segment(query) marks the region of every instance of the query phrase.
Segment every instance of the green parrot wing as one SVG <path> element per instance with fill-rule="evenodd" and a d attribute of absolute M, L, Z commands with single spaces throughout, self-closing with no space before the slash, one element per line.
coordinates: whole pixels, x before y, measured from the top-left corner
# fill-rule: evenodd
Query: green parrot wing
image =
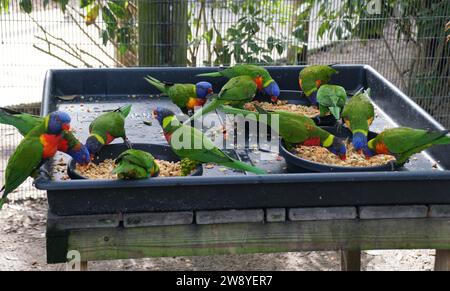
<path fill-rule="evenodd" d="M 189 100 L 189 98 L 194 98 L 196 97 L 195 86 L 194 84 L 175 84 L 168 89 L 167 93 L 173 103 L 177 105 L 177 106 L 181 108 L 185 108 L 187 103 Z"/>
<path fill-rule="evenodd" d="M 328 111 L 332 113 L 337 120 L 341 119 L 340 118 L 340 113 L 342 109 L 346 103 L 347 99 L 347 95 L 345 90 L 342 86 L 332 85 L 325 84 L 320 87 L 317 93 L 317 101 L 321 108 L 321 114 L 322 116 L 328 112 Z"/>
<path fill-rule="evenodd" d="M 132 149 L 129 149 L 121 154 L 116 160 L 116 163 L 120 163 L 123 161 L 139 166 L 145 169 L 150 170 L 153 165 L 154 161 L 154 157 L 150 154 L 144 151 Z"/>
<path fill-rule="evenodd" d="M 398 154 L 402 154 L 413 150 L 422 148 L 424 146 L 428 147 L 434 144 L 432 143 L 438 140 L 445 136 L 445 132 L 435 131 L 434 132 L 430 131 L 403 127 L 386 130 L 380 134 L 380 139 L 387 147 L 391 153 Z"/>
<path fill-rule="evenodd" d="M 312 94 L 322 85 L 327 84 L 331 79 L 331 75 L 339 73 L 335 69 L 328 66 L 322 65 L 314 65 L 304 68 L 299 74 L 299 78 L 301 85 L 302 89 L 307 97 Z"/>
<path fill-rule="evenodd" d="M 368 97 L 366 93 L 361 93 L 351 98 L 344 107 L 342 114 L 342 117 L 348 128 L 353 132 L 358 130 L 367 132 L 371 123 L 374 119 L 375 115 L 375 110 L 373 105 Z"/>
<path fill-rule="evenodd" d="M 204 163 L 225 163 L 231 161 L 230 157 L 215 146 L 210 139 L 209 139 L 200 131 L 192 127 L 186 125 L 182 125 L 174 131 L 173 130 L 171 141 L 170 143 L 175 153 L 181 157 Z"/>
<path fill-rule="evenodd" d="M 13 154 L 10 158 L 7 165 L 5 176 L 5 190 L 4 195 L 9 194 L 22 184 L 34 171 L 39 165 L 42 159 L 43 152 L 44 148 L 40 141 L 39 137 L 31 136 L 26 136 L 18 146 Z"/>
<path fill-rule="evenodd" d="M 229 80 L 224 86 L 218 95 L 218 99 L 222 100 L 225 102 L 231 102 L 235 101 L 242 102 L 248 102 L 252 100 L 256 93 L 257 86 L 250 76 L 239 76 Z"/>
<path fill-rule="evenodd" d="M 91 133 L 99 134 L 101 136 L 106 140 L 107 132 L 114 137 L 124 137 L 126 136 L 124 127 L 125 121 L 123 117 L 120 113 L 116 112 L 109 112 L 99 116 L 91 123 L 90 128 Z"/>
<path fill-rule="evenodd" d="M 44 118 L 37 116 L 20 112 L 6 108 L 0 108 L 0 123 L 14 126 L 19 131 L 21 135 L 25 136 L 29 132 L 37 125 L 44 120 Z"/>

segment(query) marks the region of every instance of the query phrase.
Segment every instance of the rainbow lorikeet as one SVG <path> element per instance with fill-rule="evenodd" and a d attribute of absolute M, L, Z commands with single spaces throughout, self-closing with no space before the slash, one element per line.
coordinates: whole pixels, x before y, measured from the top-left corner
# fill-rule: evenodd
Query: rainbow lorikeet
<path fill-rule="evenodd" d="M 352 131 L 353 136 L 352 143 L 356 151 L 366 150 L 367 146 L 367 139 L 369 128 L 373 121 L 375 117 L 375 111 L 374 107 L 369 98 L 370 88 L 364 92 L 359 93 L 351 98 L 344 107 L 342 114 L 342 117 L 344 121 L 346 126 Z"/>
<path fill-rule="evenodd" d="M 212 85 L 207 82 L 200 82 L 196 84 L 177 84 L 166 82 L 162 82 L 148 75 L 145 79 L 152 85 L 156 87 L 161 93 L 168 95 L 172 102 L 178 106 L 184 113 L 188 113 L 188 111 L 193 111 L 195 107 L 199 107 L 203 106 L 206 102 L 209 95 L 213 93 Z"/>
<path fill-rule="evenodd" d="M 44 118 L 39 116 L 18 112 L 10 109 L 4 108 L 0 108 L 0 123 L 14 126 L 23 136 L 26 136 L 31 130 L 42 122 Z M 58 147 L 58 151 L 64 152 L 68 154 L 79 164 L 86 164 L 90 162 L 90 155 L 87 147 L 80 142 L 71 131 L 63 131 L 61 141 Z"/>
<path fill-rule="evenodd" d="M 70 116 L 64 112 L 58 111 L 50 114 L 27 134 L 18 146 L 8 161 L 5 174 L 5 184 L 0 192 L 4 190 L 0 203 L 0 210 L 6 200 L 7 196 L 23 183 L 29 176 L 36 176 L 39 168 L 45 160 L 53 157 L 56 153 L 60 142 L 62 138 L 61 133 L 70 129 Z"/>
<path fill-rule="evenodd" d="M 397 165 L 404 165 L 412 155 L 420 152 L 434 145 L 441 145 L 450 144 L 449 130 L 433 131 L 403 127 L 386 129 L 373 139 L 368 142 L 368 149 L 364 151 L 365 155 L 369 157 L 376 154 L 387 154 L 395 156 Z"/>
<path fill-rule="evenodd" d="M 329 66 L 323 65 L 311 65 L 301 70 L 299 74 L 299 83 L 300 87 L 303 91 L 304 94 L 308 97 L 318 90 L 321 86 L 326 84 L 330 82 L 332 75 L 336 74 L 339 72 L 333 68 Z"/>
<path fill-rule="evenodd" d="M 293 145 L 299 144 L 307 146 L 321 146 L 326 148 L 331 152 L 338 156 L 344 161 L 346 158 L 346 147 L 341 138 L 335 136 L 317 126 L 311 118 L 301 115 L 284 111 L 267 111 L 259 106 L 254 105 L 258 112 L 250 111 L 224 106 L 220 110 L 228 114 L 241 114 L 251 119 L 253 115 L 259 122 L 267 122 L 268 125 L 271 125 L 272 115 L 278 115 L 278 129 L 272 128 L 274 130 L 282 137 L 287 147 L 291 149 Z M 261 113 L 267 115 L 266 119 L 259 118 Z"/>
<path fill-rule="evenodd" d="M 132 147 L 129 141 L 126 136 L 125 125 L 125 119 L 129 114 L 131 110 L 132 105 L 126 105 L 113 111 L 102 114 L 95 119 L 89 126 L 89 131 L 90 135 L 86 141 L 86 145 L 88 149 L 91 154 L 91 157 L 100 151 L 103 146 L 109 144 L 117 138 L 122 138 L 129 149 Z"/>
<path fill-rule="evenodd" d="M 256 93 L 257 86 L 253 81 L 252 77 L 244 75 L 232 78 L 225 84 L 218 95 L 218 96 L 213 97 L 211 101 L 207 104 L 200 110 L 195 113 L 192 117 L 185 122 L 187 124 L 201 116 L 205 115 L 222 105 L 230 105 L 234 107 L 243 107 L 244 104 L 252 101 Z"/>
<path fill-rule="evenodd" d="M 325 84 L 320 87 L 317 93 L 317 101 L 319 105 L 320 115 L 321 117 L 325 116 L 329 113 L 333 114 L 336 120 L 340 120 L 340 116 L 341 112 L 345 105 L 347 100 L 347 95 L 345 89 L 341 86 Z"/>
<path fill-rule="evenodd" d="M 263 67 L 255 65 L 245 64 L 238 64 L 231 67 L 223 69 L 217 72 L 199 74 L 196 76 L 209 77 L 225 77 L 229 79 L 240 76 L 247 76 L 251 77 L 257 86 L 258 90 L 263 92 L 267 96 L 271 98 L 272 102 L 276 102 L 280 94 L 280 90 L 278 84 L 273 79 L 268 71 Z"/>
<path fill-rule="evenodd" d="M 113 172 L 117 175 L 119 179 L 143 179 L 151 177 L 157 176 L 159 172 L 159 167 L 155 161 L 155 158 L 149 153 L 144 151 L 133 149 L 129 149 L 118 156 L 118 157 L 115 161 L 116 167 Z"/>
<path fill-rule="evenodd" d="M 257 174 L 265 174 L 265 171 L 234 159 L 215 146 L 212 141 L 205 136 L 202 132 L 193 127 L 186 125 L 180 123 L 177 119 L 173 112 L 165 108 L 158 108 L 153 111 L 153 115 L 158 121 L 163 128 L 164 136 L 174 152 L 181 158 L 186 158 L 199 163 L 215 163 L 227 167 L 239 170 L 250 172 Z"/>

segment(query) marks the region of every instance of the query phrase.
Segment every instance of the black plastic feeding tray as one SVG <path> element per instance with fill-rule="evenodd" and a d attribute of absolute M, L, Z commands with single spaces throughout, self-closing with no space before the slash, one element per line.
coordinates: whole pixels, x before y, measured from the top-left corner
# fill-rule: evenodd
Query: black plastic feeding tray
<path fill-rule="evenodd" d="M 37 179 L 35 187 L 47 191 L 50 211 L 57 215 L 69 215 L 140 212 L 229 209 L 312 207 L 321 206 L 439 204 L 450 204 L 450 146 L 435 146 L 425 153 L 417 155 L 400 171 L 328 173 L 287 173 L 286 162 L 275 153 L 269 153 L 246 148 L 227 151 L 236 158 L 267 170 L 269 174 L 260 176 L 218 167 L 204 166 L 203 176 L 161 178 L 136 181 L 75 180 L 61 180 L 57 174 L 51 179 L 42 176 Z M 216 93 L 227 79 L 200 78 L 195 76 L 200 73 L 215 71 L 215 68 L 130 68 L 122 69 L 53 70 L 48 72 L 45 83 L 42 107 L 42 113 L 46 114 L 57 109 L 67 111 L 72 117 L 72 126 L 82 141 L 86 139 L 90 122 L 99 114 L 129 103 L 133 104 L 132 111 L 126 121 L 127 135 L 133 143 L 167 144 L 155 119 L 152 126 L 143 125 L 143 120 L 151 120 L 151 110 L 158 106 L 164 106 L 182 113 L 165 97 L 159 97 L 158 92 L 143 79 L 149 74 L 158 79 L 175 82 L 197 82 L 203 80 L 212 82 Z M 371 130 L 377 133 L 386 128 L 400 125 L 426 129 L 441 130 L 442 126 L 371 67 L 362 65 L 336 65 L 339 74 L 333 76 L 331 83 L 341 85 L 349 92 L 354 92 L 361 88 L 370 88 L 377 115 Z M 268 67 L 271 74 L 283 90 L 298 90 L 298 73 L 303 67 Z M 222 125 L 223 113 L 211 116 L 214 122 L 211 127 Z M 215 130 L 206 130 L 209 135 Z"/>
<path fill-rule="evenodd" d="M 181 160 L 172 150 L 169 145 L 147 144 L 133 144 L 133 149 L 140 150 L 147 152 L 153 155 L 155 159 L 167 161 L 172 162 L 177 162 Z M 94 163 L 98 164 L 104 161 L 104 160 L 111 159 L 115 160 L 119 155 L 128 149 L 125 144 L 112 144 L 103 147 L 94 160 Z M 76 171 L 76 163 L 72 159 L 68 165 L 67 170 L 68 174 L 71 179 L 88 179 Z M 202 175 L 203 171 L 203 167 L 200 165 L 192 172 L 191 176 L 198 176 Z"/>
<path fill-rule="evenodd" d="M 373 172 L 384 171 L 393 171 L 397 169 L 395 162 L 391 161 L 383 165 L 368 167 L 348 167 L 324 164 L 307 160 L 299 157 L 287 149 L 283 140 L 280 140 L 280 154 L 286 161 L 288 172 L 294 173 L 317 172 L 354 172 L 369 171 Z M 334 135 L 344 139 L 352 140 L 352 135 L 351 131 L 343 127 L 333 127 L 325 126 L 327 127 L 321 127 Z M 368 136 L 368 141 L 374 138 L 379 134 L 369 131 Z"/>

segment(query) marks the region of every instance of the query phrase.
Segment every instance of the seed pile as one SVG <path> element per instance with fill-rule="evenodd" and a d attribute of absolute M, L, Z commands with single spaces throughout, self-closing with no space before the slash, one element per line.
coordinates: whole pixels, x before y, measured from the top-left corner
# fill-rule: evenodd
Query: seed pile
<path fill-rule="evenodd" d="M 278 100 L 276 104 L 271 103 L 267 102 L 263 102 L 253 101 L 245 104 L 244 109 L 252 111 L 256 111 L 254 104 L 256 104 L 266 110 L 275 111 L 285 111 L 299 114 L 304 115 L 311 118 L 319 115 L 321 113 L 317 107 L 307 106 L 295 104 L 290 104 L 285 100 Z"/>
<path fill-rule="evenodd" d="M 85 166 L 77 164 L 76 169 L 76 170 L 80 175 L 89 179 L 117 179 L 117 175 L 112 172 L 114 170 L 115 166 L 115 161 L 112 159 L 107 159 L 102 162 L 98 164 L 92 162 Z"/>
<path fill-rule="evenodd" d="M 361 154 L 354 150 L 353 145 L 350 143 L 346 142 L 347 152 L 347 159 L 344 161 L 340 159 L 340 158 L 323 147 L 317 146 L 306 146 L 298 145 L 295 149 L 296 154 L 300 157 L 307 160 L 319 163 L 337 166 L 350 167 L 371 167 L 384 165 L 391 161 L 395 161 L 395 157 L 390 155 L 376 155 L 368 159 L 361 153 Z"/>
<path fill-rule="evenodd" d="M 89 179 L 117 179 L 117 175 L 113 173 L 115 167 L 115 163 L 113 159 L 108 159 L 98 164 L 92 163 L 86 166 L 78 165 L 76 167 L 76 171 L 81 175 Z M 181 176 L 181 162 L 171 162 L 163 160 L 155 160 L 158 165 L 160 170 L 159 177 L 170 177 Z"/>

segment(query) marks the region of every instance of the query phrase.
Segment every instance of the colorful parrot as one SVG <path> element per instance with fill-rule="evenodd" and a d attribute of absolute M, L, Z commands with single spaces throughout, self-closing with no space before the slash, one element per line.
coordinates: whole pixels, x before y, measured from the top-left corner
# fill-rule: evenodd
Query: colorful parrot
<path fill-rule="evenodd" d="M 449 130 L 435 131 L 416 129 L 404 127 L 400 127 L 398 128 L 386 129 L 373 139 L 368 142 L 368 149 L 364 151 L 366 158 L 378 154 L 388 154 L 396 157 L 396 165 L 404 165 L 412 155 L 420 152 L 434 145 L 443 145 L 450 144 Z"/>
<path fill-rule="evenodd" d="M 258 90 L 262 92 L 267 96 L 269 96 L 272 102 L 277 102 L 278 98 L 280 94 L 280 90 L 278 84 L 273 79 L 265 68 L 260 66 L 245 64 L 238 64 L 231 67 L 223 69 L 217 72 L 199 74 L 196 76 L 209 77 L 225 77 L 229 79 L 240 76 L 250 76 L 253 80 L 257 86 Z"/>
<path fill-rule="evenodd" d="M 90 135 L 86 141 L 86 145 L 88 149 L 91 154 L 91 159 L 97 153 L 99 152 L 104 145 L 107 145 L 117 138 L 122 138 L 129 149 L 132 147 L 129 141 L 126 136 L 125 125 L 125 119 L 129 114 L 131 110 L 132 105 L 127 105 L 113 111 L 105 113 L 99 116 L 90 124 L 89 131 Z"/>
<path fill-rule="evenodd" d="M 4 108 L 0 108 L 0 123 L 14 126 L 23 136 L 26 136 L 31 130 L 42 122 L 44 118 L 39 116 L 18 112 L 10 109 Z M 58 147 L 58 151 L 64 152 L 68 154 L 74 159 L 76 163 L 84 165 L 90 163 L 90 155 L 87 147 L 80 142 L 71 131 L 63 131 L 61 141 Z"/>
<path fill-rule="evenodd" d="M 325 84 L 320 87 L 317 93 L 317 101 L 319 105 L 320 114 L 321 118 L 331 112 L 336 119 L 336 120 L 340 120 L 340 116 L 341 112 L 345 105 L 347 100 L 347 95 L 345 90 L 342 86 L 332 85 Z"/>
<path fill-rule="evenodd" d="M 175 153 L 181 158 L 186 158 L 199 163 L 215 163 L 227 167 L 239 170 L 250 172 L 257 174 L 267 174 L 264 170 L 254 167 L 239 161 L 232 158 L 214 145 L 211 140 L 206 137 L 202 132 L 190 126 L 182 124 L 179 122 L 173 112 L 165 108 L 158 108 L 153 111 L 153 115 L 158 121 L 163 129 L 164 136 Z"/>
<path fill-rule="evenodd" d="M 369 128 L 373 121 L 375 117 L 375 112 L 374 107 L 369 98 L 370 92 L 370 88 L 364 92 L 359 93 L 351 98 L 344 107 L 342 114 L 342 117 L 344 121 L 346 126 L 352 131 L 353 136 L 352 143 L 355 150 L 359 151 L 363 151 L 367 149 L 367 139 Z"/>
<path fill-rule="evenodd" d="M 41 122 L 28 133 L 18 146 L 8 161 L 5 174 L 5 184 L 0 192 L 4 191 L 0 203 L 0 210 L 6 200 L 7 196 L 23 183 L 29 176 L 37 176 L 37 172 L 45 160 L 53 157 L 56 153 L 60 142 L 62 138 L 61 132 L 70 130 L 70 116 L 64 112 L 58 111 L 50 114 Z"/>
<path fill-rule="evenodd" d="M 320 86 L 324 85 L 330 82 L 332 75 L 336 74 L 339 72 L 333 68 L 329 66 L 323 65 L 312 65 L 307 67 L 300 71 L 299 76 L 299 84 L 305 95 L 308 97 L 310 96 L 320 88 Z"/>
<path fill-rule="evenodd" d="M 258 112 L 256 112 L 233 108 L 228 106 L 223 106 L 220 110 L 228 114 L 241 114 L 251 119 L 253 115 L 259 122 L 267 122 L 268 125 L 271 125 L 272 115 L 278 115 L 278 130 L 274 128 L 283 139 L 285 142 L 287 147 L 291 148 L 295 145 L 300 144 L 306 146 L 321 146 L 326 148 L 335 155 L 339 156 L 342 160 L 346 160 L 346 147 L 342 139 L 333 135 L 317 126 L 311 118 L 299 114 L 282 111 L 267 111 L 259 106 L 254 105 Z M 259 118 L 260 114 L 266 114 L 268 118 L 264 119 Z"/>
<path fill-rule="evenodd" d="M 185 124 L 190 124 L 191 120 L 194 120 L 201 116 L 205 115 L 222 105 L 230 105 L 234 107 L 243 107 L 244 104 L 252 101 L 256 93 L 257 87 L 250 76 L 239 76 L 231 79 L 224 85 L 219 94 L 215 97 L 207 104 L 200 110 L 196 112 L 193 116 L 186 121 Z"/>
<path fill-rule="evenodd" d="M 164 94 L 168 95 L 172 102 L 175 104 L 186 114 L 190 111 L 193 111 L 195 107 L 199 107 L 203 106 L 206 102 L 209 95 L 213 94 L 213 90 L 211 84 L 207 82 L 200 82 L 196 84 L 177 84 L 166 82 L 162 82 L 150 76 L 148 76 L 144 79 Z"/>
<path fill-rule="evenodd" d="M 118 157 L 115 161 L 116 167 L 113 172 L 117 175 L 119 179 L 143 179 L 157 176 L 159 172 L 159 167 L 155 161 L 155 158 L 149 153 L 144 151 L 133 149 L 129 149 L 118 156 Z"/>

